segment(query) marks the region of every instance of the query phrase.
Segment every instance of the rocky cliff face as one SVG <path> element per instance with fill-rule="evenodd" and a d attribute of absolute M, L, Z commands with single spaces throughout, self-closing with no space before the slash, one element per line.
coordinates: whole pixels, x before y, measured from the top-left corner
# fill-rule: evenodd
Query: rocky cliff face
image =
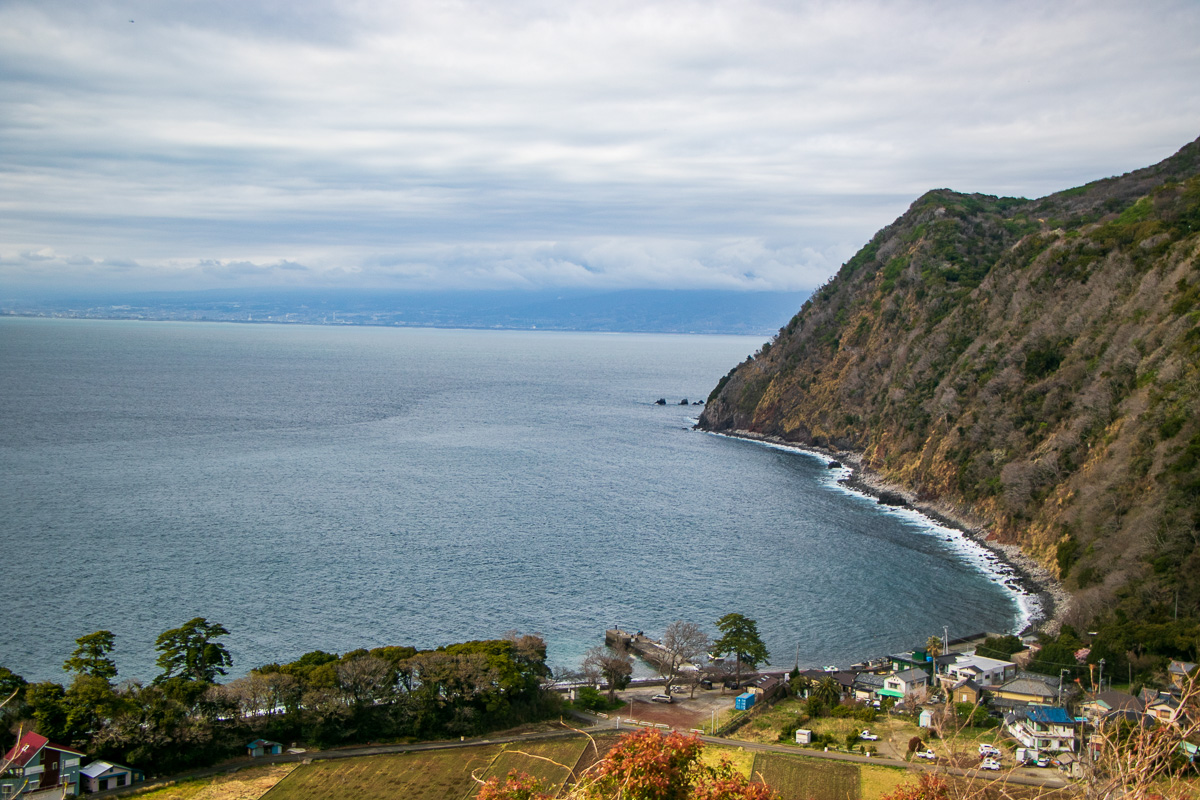
<path fill-rule="evenodd" d="M 927 501 L 944 503 L 982 522 L 1002 541 L 1015 542 L 1060 575 L 1076 595 L 1075 620 L 1082 623 L 1116 597 L 1137 604 L 1179 604 L 1180 613 L 1200 613 L 1200 185 L 1200 139 L 1158 165 L 1035 200 L 931 191 L 855 255 L 761 351 L 734 369 L 713 389 L 699 427 L 719 431 L 747 430 L 800 443 L 861 452 L 863 463 Z"/>

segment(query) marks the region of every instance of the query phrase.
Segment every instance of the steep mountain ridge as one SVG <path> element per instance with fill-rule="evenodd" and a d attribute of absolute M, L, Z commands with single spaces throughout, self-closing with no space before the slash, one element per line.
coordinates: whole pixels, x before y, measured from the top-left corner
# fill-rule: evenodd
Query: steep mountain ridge
<path fill-rule="evenodd" d="M 1177 606 L 1180 614 L 1200 615 L 1200 184 L 1200 138 L 1158 165 L 1033 200 L 931 190 L 848 261 L 759 352 L 732 370 L 714 389 L 698 426 L 713 431 L 745 431 L 798 443 L 861 453 L 863 465 L 928 502 L 978 523 L 1001 541 L 1016 543 L 1062 578 L 1074 594 L 1072 619 L 1082 625 L 1117 599 L 1132 608 Z"/>

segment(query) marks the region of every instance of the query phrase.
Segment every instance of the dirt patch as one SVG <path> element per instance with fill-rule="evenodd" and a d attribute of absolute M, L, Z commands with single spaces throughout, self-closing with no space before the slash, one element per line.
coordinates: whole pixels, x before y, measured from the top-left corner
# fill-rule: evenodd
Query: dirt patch
<path fill-rule="evenodd" d="M 620 717 L 622 721 L 631 720 L 665 725 L 683 730 L 708 729 L 715 715 L 719 719 L 721 713 L 726 713 L 733 708 L 735 693 L 723 693 L 718 689 L 709 690 L 697 689 L 694 698 L 689 698 L 687 694 L 673 695 L 673 702 L 669 704 L 652 702 L 650 698 L 660 692 L 655 690 L 640 690 L 624 692 L 620 695 L 626 701 L 623 707 L 610 713 L 610 717 Z"/>

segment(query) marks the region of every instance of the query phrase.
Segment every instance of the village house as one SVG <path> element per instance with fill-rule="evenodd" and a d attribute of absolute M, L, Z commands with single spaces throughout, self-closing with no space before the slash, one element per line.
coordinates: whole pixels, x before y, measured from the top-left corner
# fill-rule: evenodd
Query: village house
<path fill-rule="evenodd" d="M 764 674 L 759 676 L 746 686 L 746 691 L 758 695 L 758 702 L 767 702 L 786 691 L 786 683 L 784 679 L 777 675 Z"/>
<path fill-rule="evenodd" d="M 853 685 L 853 690 L 855 699 L 866 702 L 878 700 L 880 696 L 879 692 L 884 686 L 884 676 L 870 672 L 862 672 L 857 675 Z"/>
<path fill-rule="evenodd" d="M 908 652 L 893 654 L 889 656 L 892 672 L 901 672 L 913 669 L 920 669 L 928 674 L 932 674 L 932 663 L 927 651 L 918 649 Z"/>
<path fill-rule="evenodd" d="M 1100 719 L 1105 717 L 1114 711 L 1133 712 L 1140 715 L 1144 710 L 1144 703 L 1138 698 L 1125 692 L 1111 690 L 1090 694 L 1080 706 L 1080 711 L 1092 725 L 1097 725 Z"/>
<path fill-rule="evenodd" d="M 79 786 L 80 761 L 84 754 L 72 748 L 52 743 L 45 737 L 31 731 L 25 733 L 3 758 L 8 767 L 0 776 L 0 798 L 12 797 L 23 791 L 22 797 L 37 797 L 47 790 L 54 790 L 54 795 L 64 790 L 69 794 L 78 794 Z"/>
<path fill-rule="evenodd" d="M 995 708 L 1016 708 L 1028 705 L 1041 706 L 1057 705 L 1061 697 L 1064 701 L 1071 693 L 1070 687 L 1062 685 L 1060 679 L 1035 673 L 1024 672 L 998 686 L 986 688 L 986 692 Z"/>
<path fill-rule="evenodd" d="M 857 673 L 853 671 L 840 671 L 833 673 L 829 673 L 838 684 L 842 702 L 855 698 L 855 692 L 854 686 L 857 678 Z"/>
<path fill-rule="evenodd" d="M 877 692 L 882 696 L 903 699 L 909 696 L 917 696 L 925 694 L 928 689 L 929 675 L 924 669 L 911 668 L 884 676 L 884 686 Z"/>
<path fill-rule="evenodd" d="M 1028 707 L 1022 711 L 1009 714 L 1005 721 L 1005 727 L 1008 733 L 1025 747 L 1034 749 L 1040 752 L 1077 752 L 1079 742 L 1081 724 L 1062 707 Z"/>
<path fill-rule="evenodd" d="M 144 781 L 146 775 L 140 770 L 106 761 L 96 760 L 83 767 L 80 772 L 86 792 L 96 792 L 125 786 L 138 782 Z"/>
<path fill-rule="evenodd" d="M 1179 661 L 1171 661 L 1167 669 L 1168 677 L 1172 685 L 1177 689 L 1183 689 L 1189 678 L 1195 671 L 1197 666 L 1195 663 Z"/>
<path fill-rule="evenodd" d="M 949 688 L 949 692 L 952 703 L 969 703 L 973 705 L 979 705 L 983 698 L 983 693 L 980 685 L 970 678 L 963 678 Z"/>
<path fill-rule="evenodd" d="M 1154 700 L 1146 704 L 1145 709 L 1146 714 L 1163 724 L 1174 724 L 1180 717 L 1182 706 L 1178 698 L 1168 693 L 1160 693 Z"/>
<path fill-rule="evenodd" d="M 247 745 L 248 754 L 251 758 L 282 754 L 284 748 L 281 743 L 262 739 L 256 739 Z"/>
<path fill-rule="evenodd" d="M 1005 661 L 971 654 L 959 656 L 955 662 L 947 667 L 945 673 L 948 677 L 956 681 L 969 678 L 982 686 L 999 686 L 1017 675 L 1017 665 L 1010 661 Z"/>

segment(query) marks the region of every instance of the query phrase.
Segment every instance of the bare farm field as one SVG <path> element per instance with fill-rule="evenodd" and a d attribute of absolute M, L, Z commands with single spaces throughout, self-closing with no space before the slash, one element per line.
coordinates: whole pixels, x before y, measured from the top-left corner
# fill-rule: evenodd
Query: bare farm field
<path fill-rule="evenodd" d="M 504 778 L 512 771 L 529 774 L 541 781 L 548 787 L 560 790 L 570 779 L 577 778 L 581 760 L 585 760 L 586 751 L 595 749 L 586 737 L 577 737 L 566 740 L 510 744 L 496 756 L 487 770 L 479 776 L 485 780 L 492 777 Z"/>
<path fill-rule="evenodd" d="M 245 768 L 233 773 L 212 778 L 184 781 L 174 785 L 137 794 L 138 800 L 257 800 L 298 767 L 294 764 L 276 764 Z"/>
<path fill-rule="evenodd" d="M 450 750 L 368 756 L 314 762 L 300 767 L 263 796 L 264 800 L 307 800 L 311 798 L 354 798 L 358 800 L 391 800 L 402 797 L 411 800 L 455 800 L 474 795 L 479 785 L 472 777 L 472 771 L 481 774 L 488 769 L 502 749 L 498 744 Z"/>
<path fill-rule="evenodd" d="M 861 800 L 859 769 L 857 765 L 797 758 L 770 753 L 759 753 L 754 758 L 753 777 L 760 779 L 779 792 L 781 800 Z"/>

